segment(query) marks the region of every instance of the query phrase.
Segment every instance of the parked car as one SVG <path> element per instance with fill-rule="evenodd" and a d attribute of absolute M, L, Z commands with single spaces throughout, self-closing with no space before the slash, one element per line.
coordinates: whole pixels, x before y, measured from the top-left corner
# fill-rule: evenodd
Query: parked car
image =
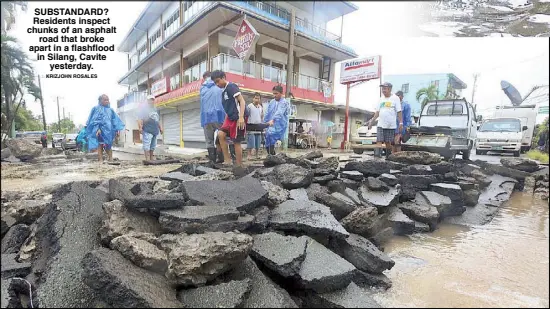
<path fill-rule="evenodd" d="M 47 144 L 47 136 L 46 131 L 28 131 L 26 132 L 16 132 L 16 138 L 19 138 L 27 140 L 37 144 L 41 144 L 45 148 Z"/>
<path fill-rule="evenodd" d="M 66 134 L 63 140 L 62 141 L 62 149 L 64 150 L 73 149 L 77 149 L 76 140 L 78 134 Z"/>
<path fill-rule="evenodd" d="M 61 147 L 62 147 L 62 142 L 65 136 L 65 134 L 61 133 L 53 133 L 52 138 L 52 148 Z"/>
<path fill-rule="evenodd" d="M 375 120 L 370 130 L 367 125 L 362 126 L 357 129 L 356 135 L 351 137 L 350 141 L 352 150 L 357 154 L 362 154 L 365 150 L 372 149 L 372 150 L 376 149 L 376 142 L 377 126 L 378 120 Z"/>

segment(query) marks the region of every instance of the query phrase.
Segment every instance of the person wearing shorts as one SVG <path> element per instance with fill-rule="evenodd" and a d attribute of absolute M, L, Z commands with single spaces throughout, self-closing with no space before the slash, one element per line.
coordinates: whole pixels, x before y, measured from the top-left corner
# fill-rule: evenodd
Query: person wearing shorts
<path fill-rule="evenodd" d="M 211 78 L 219 88 L 223 89 L 222 96 L 222 103 L 226 116 L 223 124 L 219 131 L 218 136 L 224 157 L 224 162 L 231 162 L 229 151 L 225 137 L 229 137 L 234 144 L 236 157 L 236 165 L 240 167 L 242 164 L 242 148 L 241 143 L 244 139 L 246 132 L 246 124 L 247 118 L 244 98 L 241 93 L 239 87 L 234 83 L 227 81 L 225 73 L 219 69 L 211 73 Z"/>
<path fill-rule="evenodd" d="M 157 110 L 154 105 L 154 96 L 150 95 L 147 98 L 147 106 L 143 107 L 140 111 L 140 116 L 138 121 L 138 125 L 139 129 L 142 134 L 142 138 L 143 148 L 145 156 L 145 160 L 154 160 L 154 151 L 156 147 L 158 133 L 162 134 L 163 130 L 159 122 L 160 118 L 159 114 Z"/>
<path fill-rule="evenodd" d="M 379 118 L 377 129 L 377 143 L 380 148 L 385 144 L 386 152 L 386 158 L 391 154 L 392 146 L 395 136 L 396 128 L 400 133 L 403 129 L 403 123 L 400 100 L 397 96 L 391 93 L 392 87 L 391 83 L 386 82 L 380 85 L 382 88 L 382 94 L 376 107 L 376 111 L 374 116 L 368 123 L 368 128 L 370 129 L 374 121 Z M 396 117 L 398 120 L 400 124 L 396 125 Z"/>

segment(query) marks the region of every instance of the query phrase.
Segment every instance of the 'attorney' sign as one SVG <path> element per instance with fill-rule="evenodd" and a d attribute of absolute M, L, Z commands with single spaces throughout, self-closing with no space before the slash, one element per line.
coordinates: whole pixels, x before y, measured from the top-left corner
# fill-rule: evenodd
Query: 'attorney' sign
<path fill-rule="evenodd" d="M 254 46 L 260 35 L 259 34 L 248 20 L 244 19 L 242 22 L 233 42 L 233 48 L 237 55 L 242 59 L 247 59 L 249 56 L 251 51 Z"/>

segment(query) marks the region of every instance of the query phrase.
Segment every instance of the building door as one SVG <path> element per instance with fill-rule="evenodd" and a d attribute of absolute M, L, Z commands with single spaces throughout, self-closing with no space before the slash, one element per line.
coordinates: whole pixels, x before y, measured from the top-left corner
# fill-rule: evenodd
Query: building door
<path fill-rule="evenodd" d="M 205 142 L 204 132 L 201 126 L 200 117 L 200 108 L 191 109 L 183 111 L 183 125 L 182 129 L 183 133 L 183 138 L 184 142 L 192 141 L 195 142 Z"/>
<path fill-rule="evenodd" d="M 167 144 L 180 146 L 180 112 L 175 112 L 173 113 L 165 114 L 161 117 L 163 117 L 164 139 L 162 143 Z"/>

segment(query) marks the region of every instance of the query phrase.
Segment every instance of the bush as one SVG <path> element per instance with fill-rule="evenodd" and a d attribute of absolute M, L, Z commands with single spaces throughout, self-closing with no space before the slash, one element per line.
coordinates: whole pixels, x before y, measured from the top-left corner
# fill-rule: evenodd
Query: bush
<path fill-rule="evenodd" d="M 528 158 L 538 161 L 545 164 L 549 163 L 549 155 L 538 150 L 532 150 L 526 153 Z"/>

